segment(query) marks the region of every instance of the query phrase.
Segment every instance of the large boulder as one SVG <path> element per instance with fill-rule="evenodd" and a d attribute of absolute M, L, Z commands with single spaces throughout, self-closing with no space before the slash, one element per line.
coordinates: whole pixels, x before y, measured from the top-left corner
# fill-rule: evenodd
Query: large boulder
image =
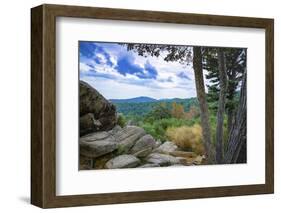
<path fill-rule="evenodd" d="M 98 133 L 94 133 L 81 137 L 79 141 L 80 153 L 80 155 L 82 155 L 86 157 L 95 158 L 96 158 L 109 153 L 112 152 L 117 149 L 117 144 L 113 136 L 106 132 L 96 132 Z"/>
<path fill-rule="evenodd" d="M 140 160 L 133 155 L 120 155 L 110 160 L 105 164 L 105 168 L 110 169 L 127 168 L 132 168 L 136 167 L 140 164 Z"/>
<path fill-rule="evenodd" d="M 132 148 L 131 147 L 130 153 L 131 153 L 138 157 L 144 157 L 151 153 L 152 149 L 154 148 L 156 143 L 154 139 L 151 135 L 144 135 L 137 141 L 136 142 Z"/>
<path fill-rule="evenodd" d="M 80 113 L 80 136 L 84 135 L 91 132 L 106 130 L 110 130 L 116 125 L 117 121 L 117 115 L 115 106 L 104 98 L 98 91 L 85 82 L 80 81 L 79 88 L 79 93 L 80 99 L 79 103 Z"/>
<path fill-rule="evenodd" d="M 141 128 L 136 126 L 127 126 L 122 129 L 114 134 L 115 140 L 117 141 L 118 145 L 118 153 L 120 154 L 129 153 L 129 151 L 141 137 L 145 135 L 145 133 L 144 129 Z"/>

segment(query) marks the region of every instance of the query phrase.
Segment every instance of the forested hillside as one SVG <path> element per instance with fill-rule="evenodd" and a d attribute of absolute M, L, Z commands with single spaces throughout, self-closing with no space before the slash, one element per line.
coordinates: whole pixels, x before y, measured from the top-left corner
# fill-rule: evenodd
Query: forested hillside
<path fill-rule="evenodd" d="M 138 98 L 126 99 L 114 99 L 110 100 L 117 108 L 117 113 L 121 113 L 125 116 L 143 116 L 147 114 L 151 111 L 158 105 L 165 104 L 167 108 L 167 109 L 171 110 L 172 108 L 172 104 L 175 103 L 181 104 L 184 108 L 185 111 L 189 111 L 190 107 L 193 106 L 198 106 L 198 102 L 196 98 L 182 99 L 176 98 L 172 99 L 168 99 L 158 100 L 147 97 L 136 97 Z"/>

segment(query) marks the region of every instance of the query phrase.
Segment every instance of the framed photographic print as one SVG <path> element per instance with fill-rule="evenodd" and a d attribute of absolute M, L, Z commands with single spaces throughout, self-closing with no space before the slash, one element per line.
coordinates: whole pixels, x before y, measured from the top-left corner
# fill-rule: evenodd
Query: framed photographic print
<path fill-rule="evenodd" d="M 31 9 L 31 70 L 32 94 L 31 189 L 31 203 L 42 208 L 184 199 L 273 193 L 274 188 L 274 23 L 272 19 L 193 14 L 57 5 L 42 5 Z"/>

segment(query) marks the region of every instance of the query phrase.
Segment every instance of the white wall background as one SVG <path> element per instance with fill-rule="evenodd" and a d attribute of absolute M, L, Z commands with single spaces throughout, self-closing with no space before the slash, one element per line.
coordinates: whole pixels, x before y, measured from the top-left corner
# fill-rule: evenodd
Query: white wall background
<path fill-rule="evenodd" d="M 262 210 L 269 212 L 277 212 L 280 206 L 281 190 L 280 180 L 281 172 L 280 168 L 281 154 L 280 147 L 281 135 L 281 115 L 280 111 L 281 97 L 279 93 L 281 89 L 280 60 L 281 53 L 280 42 L 281 18 L 279 1 L 273 0 L 253 1 L 237 0 L 233 1 L 225 0 L 142 0 L 138 1 L 122 0 L 95 0 L 90 1 L 66 0 L 44 2 L 37 0 L 29 0 L 23 1 L 10 0 L 1 2 L 0 13 L 1 30 L 0 35 L 0 93 L 1 97 L 0 112 L 0 138 L 1 142 L 0 155 L 0 208 L 1 212 L 12 212 L 18 210 L 22 212 L 38 212 L 42 210 L 29 204 L 30 182 L 30 8 L 43 3 L 67 4 L 105 7 L 183 12 L 228 15 L 232 15 L 275 18 L 275 113 L 275 195 L 246 196 L 238 197 L 203 199 L 176 201 L 115 205 L 105 206 L 52 209 L 48 212 L 94 212 L 131 212 L 135 211 L 144 212 L 148 211 L 175 212 L 210 212 L 214 211 L 221 212 L 250 212 Z"/>

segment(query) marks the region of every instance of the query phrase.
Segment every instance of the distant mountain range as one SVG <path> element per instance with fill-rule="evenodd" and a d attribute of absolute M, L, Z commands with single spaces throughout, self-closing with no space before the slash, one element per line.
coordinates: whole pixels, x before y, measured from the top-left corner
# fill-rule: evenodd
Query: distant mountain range
<path fill-rule="evenodd" d="M 152 98 L 148 97 L 140 96 L 142 97 L 138 97 L 126 99 L 110 99 L 111 102 L 116 103 L 137 103 L 152 102 L 157 102 L 157 99 Z"/>
<path fill-rule="evenodd" d="M 113 103 L 145 103 L 162 102 L 175 102 L 187 100 L 187 99 L 174 98 L 168 99 L 156 99 L 149 97 L 141 96 L 139 97 L 132 98 L 126 99 L 111 99 L 109 100 Z"/>
<path fill-rule="evenodd" d="M 181 104 L 186 112 L 190 110 L 190 106 L 198 106 L 198 103 L 197 98 L 189 98 L 183 99 L 179 98 L 161 99 L 155 99 L 150 97 L 140 96 L 142 97 L 138 97 L 126 99 L 109 99 L 116 107 L 118 113 L 121 113 L 126 116 L 144 116 L 151 112 L 155 106 L 156 106 L 160 103 L 166 103 L 166 105 L 167 109 L 171 110 L 172 108 L 172 103 L 176 102 L 177 103 Z"/>

